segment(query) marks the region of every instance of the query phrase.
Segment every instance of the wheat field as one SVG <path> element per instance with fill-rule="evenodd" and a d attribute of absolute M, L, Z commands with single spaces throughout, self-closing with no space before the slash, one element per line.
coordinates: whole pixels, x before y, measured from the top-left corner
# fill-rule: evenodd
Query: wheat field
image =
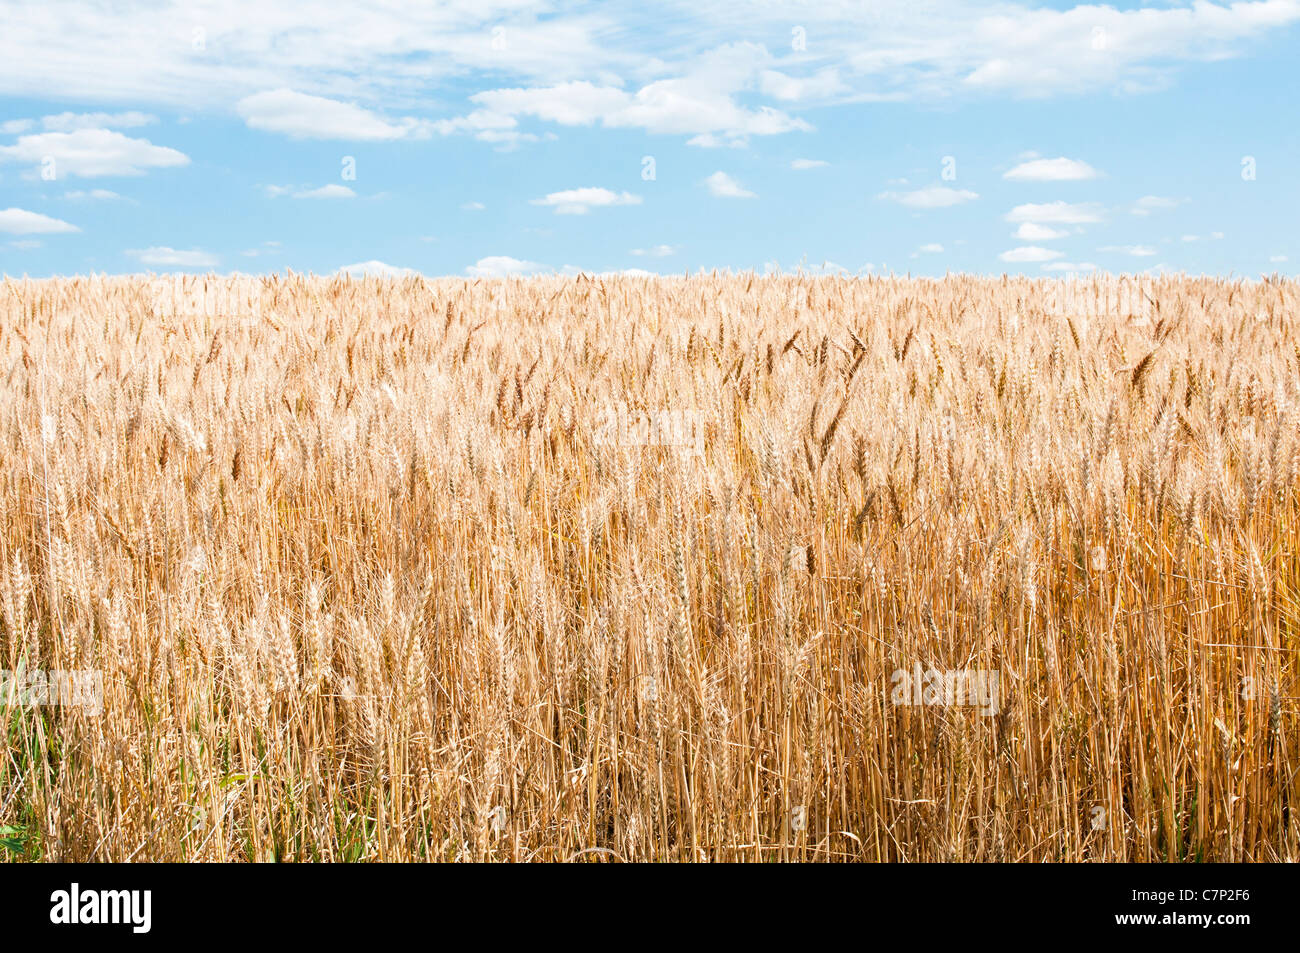
<path fill-rule="evenodd" d="M 1126 299 L 1102 276 L 1063 296 L 1046 281 L 723 275 L 672 278 L 360 279 L 290 276 L 6 280 L 0 290 L 0 546 L 6 756 L 0 764 L 0 858 L 56 861 L 1295 861 L 1300 509 L 1300 289 L 1295 282 L 1159 277 Z M 13 672 L 97 671 L 103 697 L 92 706 L 20 703 Z M 935 671 L 983 678 L 981 698 L 925 695 L 909 676 Z"/>

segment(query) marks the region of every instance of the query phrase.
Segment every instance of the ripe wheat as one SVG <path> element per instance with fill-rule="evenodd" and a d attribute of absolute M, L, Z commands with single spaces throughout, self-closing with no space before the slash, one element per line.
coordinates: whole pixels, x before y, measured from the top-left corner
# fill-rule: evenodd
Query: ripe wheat
<path fill-rule="evenodd" d="M 54 860 L 1296 860 L 1296 620 L 1300 609 L 1300 355 L 1296 282 L 1165 278 L 1150 282 L 1139 308 L 1062 306 L 1042 282 L 740 276 L 492 281 L 208 278 L 7 280 L 0 289 L 0 596 L 0 669 L 102 671 L 102 710 L 0 702 L 8 749 L 0 767 L 0 857 Z M 899 672 L 995 673 L 996 705 L 898 704 Z M 1099 301 L 1110 278 L 1084 286 Z"/>

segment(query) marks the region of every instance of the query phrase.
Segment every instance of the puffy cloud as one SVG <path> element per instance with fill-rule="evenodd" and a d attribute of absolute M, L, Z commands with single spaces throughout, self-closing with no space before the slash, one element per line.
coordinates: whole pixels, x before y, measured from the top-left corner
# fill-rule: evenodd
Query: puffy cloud
<path fill-rule="evenodd" d="M 1003 178 L 1011 180 L 1032 181 L 1068 181 L 1094 179 L 1100 174 L 1085 161 L 1061 157 L 1052 159 L 1036 158 L 1019 164 L 1004 174 Z"/>
<path fill-rule="evenodd" d="M 81 230 L 67 222 L 43 214 L 17 208 L 11 207 L 0 211 L 0 231 L 12 234 L 51 234 L 77 232 Z"/>
<path fill-rule="evenodd" d="M 839 71 L 834 68 L 825 68 L 812 76 L 801 78 L 795 77 L 773 70 L 764 70 L 760 77 L 760 88 L 763 93 L 778 100 L 790 102 L 812 99 L 827 99 L 849 91 L 850 87 L 840 78 Z"/>
<path fill-rule="evenodd" d="M 691 144 L 705 146 L 744 144 L 750 136 L 812 130 L 810 123 L 767 105 L 751 109 L 740 105 L 735 97 L 751 83 L 757 64 L 769 58 L 764 49 L 750 44 L 733 44 L 712 51 L 690 66 L 684 75 L 656 80 L 631 93 L 614 85 L 600 85 L 582 80 L 542 87 L 495 89 L 476 94 L 470 98 L 490 115 L 509 117 L 524 116 L 568 126 L 588 126 L 598 124 L 607 128 L 639 128 L 651 133 L 692 135 Z"/>
<path fill-rule="evenodd" d="M 1041 241 L 1058 239 L 1068 236 L 1069 232 L 1061 229 L 1053 229 L 1046 226 L 1031 222 L 1022 222 L 1014 234 L 1015 238 L 1025 241 Z"/>
<path fill-rule="evenodd" d="M 722 171 L 716 171 L 704 181 L 711 194 L 717 197 L 738 198 L 753 198 L 757 197 L 755 193 L 746 189 L 730 176 Z"/>
<path fill-rule="evenodd" d="M 517 0 L 334 8 L 298 3 L 270 5 L 256 0 L 225 0 L 219 16 L 194 17 L 178 0 L 126 5 L 49 5 L 36 11 L 11 0 L 0 0 L 0 94 L 21 99 L 47 95 L 65 100 L 163 102 L 186 107 L 223 105 L 263 89 L 307 89 L 319 95 L 360 95 L 364 101 L 420 102 L 446 80 L 475 73 L 509 75 L 522 86 L 550 87 L 595 79 L 603 89 L 619 91 L 629 78 L 653 77 L 656 83 L 688 79 L 692 99 L 721 102 L 753 88 L 783 102 L 831 95 L 846 100 L 889 100 L 970 95 L 1046 96 L 1092 90 L 1136 91 L 1163 87 L 1183 64 L 1224 59 L 1300 20 L 1298 0 L 1222 0 L 1120 9 L 1090 2 L 1057 8 L 1020 0 L 937 1 L 928 4 L 827 2 L 799 5 L 799 21 L 818 42 L 800 57 L 770 55 L 763 47 L 725 42 L 741 32 L 775 36 L 789 31 L 790 11 L 781 4 L 719 3 L 674 7 L 665 31 L 648 30 L 645 18 L 605 4 L 553 10 L 543 17 Z M 202 22 L 202 50 L 177 40 L 177 23 Z M 614 116 L 627 101 L 618 99 L 609 109 Z"/>
<path fill-rule="evenodd" d="M 83 128 L 68 132 L 46 132 L 20 136 L 13 146 L 0 146 L 0 161 L 22 162 L 38 165 L 49 159 L 53 159 L 56 178 L 68 175 L 88 177 L 141 175 L 148 169 L 186 166 L 190 161 L 188 156 L 172 148 L 154 145 L 147 140 L 132 138 L 115 131 L 99 128 Z"/>
<path fill-rule="evenodd" d="M 1101 210 L 1095 203 L 1069 203 L 1062 201 L 1047 203 L 1030 203 L 1017 206 L 1006 215 L 1006 219 L 1011 222 L 1027 222 L 1063 224 L 1084 224 L 1100 222 L 1103 218 Z"/>
<path fill-rule="evenodd" d="M 530 204 L 553 207 L 557 214 L 585 214 L 593 207 L 604 207 L 641 204 L 641 197 L 625 191 L 620 193 L 598 187 L 585 187 L 550 193 L 542 198 L 530 200 Z"/>
<path fill-rule="evenodd" d="M 487 256 L 478 260 L 474 265 L 466 268 L 466 273 L 472 277 L 503 277 L 515 275 L 528 275 L 549 270 L 547 266 L 531 261 L 516 259 L 509 256 Z"/>
<path fill-rule="evenodd" d="M 367 261 L 343 266 L 337 270 L 339 274 L 345 274 L 354 277 L 403 277 L 416 275 L 420 273 L 412 269 L 390 265 L 384 262 L 374 259 Z"/>

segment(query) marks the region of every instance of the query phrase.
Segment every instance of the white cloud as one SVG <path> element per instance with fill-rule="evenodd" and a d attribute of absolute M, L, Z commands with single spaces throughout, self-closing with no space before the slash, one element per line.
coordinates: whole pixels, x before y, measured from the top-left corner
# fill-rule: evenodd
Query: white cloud
<path fill-rule="evenodd" d="M 1060 262 L 1053 262 L 1042 267 L 1045 271 L 1068 272 L 1089 272 L 1097 270 L 1097 265 L 1089 262 L 1078 263 Z"/>
<path fill-rule="evenodd" d="M 470 201 L 463 204 L 459 207 L 463 210 L 472 211 L 480 211 L 485 209 L 486 207 L 483 203 L 476 201 Z"/>
<path fill-rule="evenodd" d="M 1030 203 L 1017 206 L 1007 214 L 1006 219 L 1011 222 L 1027 222 L 1065 224 L 1084 224 L 1100 222 L 1103 218 L 1101 210 L 1095 203 L 1081 203 L 1073 204 L 1062 201 L 1038 204 Z"/>
<path fill-rule="evenodd" d="M 99 200 L 103 201 L 114 200 L 119 200 L 123 198 L 119 193 L 105 189 L 93 189 L 89 190 L 76 190 L 68 191 L 63 194 L 63 199 L 76 201 L 85 200 Z"/>
<path fill-rule="evenodd" d="M 296 199 L 328 199 L 351 198 L 357 197 L 355 191 L 349 187 L 337 184 L 329 184 L 318 187 L 287 185 L 282 186 L 276 185 L 264 186 L 264 192 L 268 198 L 278 198 L 286 195 Z"/>
<path fill-rule="evenodd" d="M 556 214 L 585 214 L 593 207 L 604 207 L 641 204 L 641 197 L 625 191 L 620 193 L 598 187 L 586 187 L 550 193 L 542 198 L 530 200 L 530 204 L 555 208 Z"/>
<path fill-rule="evenodd" d="M 378 260 L 370 260 L 368 261 L 342 266 L 337 273 L 349 275 L 353 277 L 403 277 L 416 275 L 420 273 L 413 269 L 390 265 Z"/>
<path fill-rule="evenodd" d="M 1148 257 L 1156 255 L 1158 250 L 1153 247 L 1144 245 L 1110 245 L 1099 248 L 1100 251 L 1125 254 L 1130 256 L 1139 257 Z"/>
<path fill-rule="evenodd" d="M 783 51 L 792 16 L 788 4 L 726 3 L 675 5 L 659 19 L 607 5 L 552 5 L 537 9 L 518 0 L 336 7 L 229 0 L 196 13 L 176 0 L 130 5 L 48 5 L 34 12 L 19 0 L 0 0 L 0 97 L 105 102 L 161 102 L 188 109 L 225 106 L 259 90 L 292 89 L 374 103 L 387 99 L 408 109 L 469 75 L 504 75 L 521 87 L 588 81 L 621 92 L 623 82 L 686 83 L 668 94 L 745 113 L 733 96 L 762 90 L 764 73 L 781 70 L 764 95 L 821 94 L 862 101 L 985 95 L 1039 97 L 1096 90 L 1127 92 L 1162 88 L 1184 67 L 1236 56 L 1300 19 L 1297 0 L 1212 0 L 1121 9 L 1088 1 L 1061 9 L 1023 0 L 971 0 L 965 3 L 799 3 L 797 20 L 817 42 L 797 58 Z M 772 37 L 774 50 L 726 41 L 744 34 Z M 204 29 L 204 49 L 194 49 L 189 32 L 196 22 Z"/>
<path fill-rule="evenodd" d="M 10 120 L 0 123 L 0 134 L 19 134 L 31 130 L 39 124 L 46 132 L 69 132 L 85 129 L 133 128 L 158 122 L 157 116 L 137 111 L 117 113 L 79 113 L 67 112 L 43 116 L 39 121 L 27 118 Z"/>
<path fill-rule="evenodd" d="M 755 193 L 746 189 L 730 176 L 722 171 L 717 171 L 706 178 L 705 183 L 711 194 L 717 197 L 738 198 L 753 198 L 757 197 Z"/>
<path fill-rule="evenodd" d="M 1012 237 L 1026 241 L 1041 241 L 1058 239 L 1068 236 L 1069 232 L 1065 230 L 1053 229 L 1046 226 L 1031 222 L 1022 222 Z"/>
<path fill-rule="evenodd" d="M 651 133 L 692 136 L 690 144 L 704 146 L 743 145 L 749 137 L 812 130 L 810 123 L 767 105 L 752 109 L 739 105 L 735 97 L 752 86 L 771 57 L 765 48 L 751 43 L 729 43 L 700 54 L 679 67 L 680 75 L 657 79 L 632 92 L 610 84 L 580 80 L 543 87 L 493 89 L 473 95 L 471 101 L 493 115 L 510 117 L 525 116 L 569 126 L 600 125 L 607 128 L 639 128 Z M 798 80 L 780 86 L 780 92 L 788 95 L 829 89 L 825 77 L 804 86 Z M 667 64 L 652 60 L 646 67 L 662 73 Z"/>
<path fill-rule="evenodd" d="M 13 207 L 0 211 L 0 231 L 12 234 L 50 234 L 77 232 L 81 230 L 70 223 L 38 213 Z"/>
<path fill-rule="evenodd" d="M 443 136 L 461 133 L 472 134 L 476 139 L 496 144 L 505 149 L 514 148 L 523 142 L 536 141 L 540 138 L 535 134 L 519 132 L 516 128 L 518 124 L 515 117 L 480 108 L 464 116 L 448 119 L 439 119 L 429 122 L 425 131 L 432 130 Z"/>
<path fill-rule="evenodd" d="M 293 197 L 300 199 L 320 199 L 353 198 L 357 195 L 350 187 L 337 184 L 328 184 L 317 188 L 296 192 Z"/>
<path fill-rule="evenodd" d="M 1005 262 L 1015 263 L 1044 262 L 1063 257 L 1063 252 L 1038 246 L 1022 246 L 1000 253 L 999 258 Z"/>
<path fill-rule="evenodd" d="M 812 76 L 803 78 L 793 77 L 775 70 L 764 70 L 760 77 L 760 88 L 763 93 L 778 100 L 791 102 L 812 99 L 827 99 L 839 94 L 849 92 L 850 88 L 840 77 L 838 69 L 833 68 L 825 68 Z"/>
<path fill-rule="evenodd" d="M 507 256 L 489 256 L 480 259 L 472 266 L 466 267 L 466 273 L 472 277 L 502 277 L 516 275 L 527 275 L 550 270 L 544 265 L 530 261 L 517 259 Z"/>
<path fill-rule="evenodd" d="M 1288 255 L 1278 254 L 1276 255 L 1272 255 L 1268 258 L 1270 263 L 1284 263 L 1288 261 Z"/>
<path fill-rule="evenodd" d="M 941 243 L 927 243 L 918 248 L 918 253 L 942 253 L 944 249 Z"/>
<path fill-rule="evenodd" d="M 791 161 L 791 170 L 807 170 L 829 166 L 828 161 L 805 158 L 797 158 Z"/>
<path fill-rule="evenodd" d="M 639 248 L 631 250 L 631 254 L 635 256 L 666 257 L 674 255 L 677 250 L 673 245 L 661 244 L 645 249 Z"/>
<path fill-rule="evenodd" d="M 155 246 L 141 250 L 128 250 L 126 254 L 139 260 L 141 264 L 182 268 L 211 268 L 216 266 L 220 260 L 215 256 L 199 249 L 179 250 L 164 246 Z"/>
<path fill-rule="evenodd" d="M 1019 164 L 1004 174 L 1003 179 L 1027 181 L 1065 181 L 1084 180 L 1096 178 L 1099 173 L 1085 161 L 1060 157 L 1052 159 L 1036 158 Z"/>
<path fill-rule="evenodd" d="M 41 247 L 42 243 L 39 240 L 27 239 L 21 240 L 14 240 L 7 243 L 9 247 L 19 250 L 32 250 Z"/>
<path fill-rule="evenodd" d="M 1241 40 L 1257 37 L 1300 19 L 1300 4 L 1290 0 L 1221 4 L 1203 1 L 1187 6 L 1119 10 L 1109 6 L 1082 4 L 1063 10 L 1017 5 L 975 8 L 966 16 L 958 14 L 945 30 L 953 37 L 967 33 L 960 50 L 939 44 L 904 53 L 910 62 L 935 65 L 967 89 L 988 94 L 998 92 L 1038 98 L 1060 93 L 1104 89 L 1133 93 L 1167 87 L 1177 61 L 1207 61 L 1234 56 Z"/>
<path fill-rule="evenodd" d="M 877 197 L 893 201 L 908 207 L 926 209 L 949 207 L 977 199 L 979 195 L 973 191 L 956 189 L 944 186 L 932 186 L 902 193 L 890 191 L 880 193 Z"/>
<path fill-rule="evenodd" d="M 132 138 L 108 129 L 77 129 L 70 132 L 48 132 L 21 136 L 13 146 L 0 146 L 0 161 L 24 162 L 39 166 L 49 157 L 54 160 L 54 170 L 57 177 L 70 175 L 87 177 L 141 175 L 146 169 L 185 166 L 191 162 L 186 155 L 174 149 L 154 145 L 147 140 Z"/>
<path fill-rule="evenodd" d="M 1143 197 L 1136 201 L 1130 210 L 1133 215 L 1142 216 L 1149 216 L 1152 211 L 1170 209 L 1182 204 L 1183 200 L 1151 195 Z"/>
<path fill-rule="evenodd" d="M 130 111 L 118 113 L 78 113 L 68 112 L 44 116 L 41 120 L 42 127 L 47 131 L 62 132 L 71 132 L 83 129 L 114 129 L 133 128 L 152 124 L 158 121 L 157 116 L 137 111 Z"/>
<path fill-rule="evenodd" d="M 275 254 L 280 247 L 281 243 L 277 241 L 265 241 L 258 247 L 245 250 L 239 254 L 248 257 L 257 257 L 265 255 Z"/>
<path fill-rule="evenodd" d="M 408 118 L 390 122 L 368 110 L 353 104 L 299 92 L 285 87 L 245 96 L 236 105 L 236 111 L 250 128 L 284 134 L 293 138 L 356 141 L 388 141 L 412 138 L 426 138 L 431 134 L 428 122 Z"/>

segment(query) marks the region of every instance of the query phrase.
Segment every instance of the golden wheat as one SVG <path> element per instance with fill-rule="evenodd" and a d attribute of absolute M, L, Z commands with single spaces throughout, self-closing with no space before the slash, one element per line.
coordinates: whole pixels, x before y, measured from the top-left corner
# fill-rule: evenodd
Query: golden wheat
<path fill-rule="evenodd" d="M 0 769 L 0 857 L 52 860 L 1295 860 L 1300 851 L 1295 817 L 1300 418 L 1297 283 L 1168 278 L 1151 281 L 1138 309 L 1107 304 L 1113 279 L 1097 278 L 1064 304 L 1044 282 L 740 276 L 479 281 L 274 278 L 7 280 L 0 292 L 0 439 L 5 463 L 0 491 L 0 669 L 102 671 L 102 711 L 0 700 L 8 747 Z M 996 705 L 897 704 L 899 672 L 996 673 Z"/>

